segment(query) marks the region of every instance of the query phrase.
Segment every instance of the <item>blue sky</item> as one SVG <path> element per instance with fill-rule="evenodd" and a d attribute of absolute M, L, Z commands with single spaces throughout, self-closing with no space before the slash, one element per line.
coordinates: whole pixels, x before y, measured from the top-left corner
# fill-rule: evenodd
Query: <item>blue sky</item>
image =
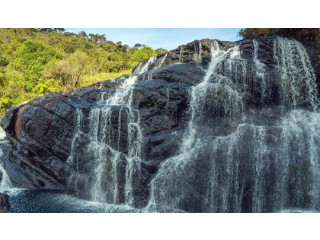
<path fill-rule="evenodd" d="M 164 48 L 170 50 L 175 48 L 180 45 L 187 43 L 196 39 L 205 39 L 203 38 L 217 39 L 229 41 L 235 41 L 241 39 L 238 35 L 240 28 L 171 28 L 66 28 L 66 31 L 71 32 L 77 33 L 84 30 L 87 34 L 91 33 L 98 34 L 106 34 L 107 39 L 115 42 L 119 41 L 132 47 L 135 43 L 139 43 L 147 45 L 155 49 L 158 48 Z"/>

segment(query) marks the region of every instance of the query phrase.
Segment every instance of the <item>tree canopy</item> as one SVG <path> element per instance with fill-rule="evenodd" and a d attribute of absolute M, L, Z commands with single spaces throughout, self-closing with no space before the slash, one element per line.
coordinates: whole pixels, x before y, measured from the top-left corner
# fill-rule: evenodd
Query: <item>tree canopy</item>
<path fill-rule="evenodd" d="M 26 28 L 24 29 L 0 29 L 0 117 L 10 107 L 21 103 L 34 97 L 54 91 L 67 90 L 88 85 L 98 81 L 114 78 L 124 74 L 130 74 L 132 69 L 138 62 L 155 55 L 163 51 L 163 49 L 154 50 L 151 48 L 142 44 L 136 44 L 133 48 L 120 42 L 115 43 L 108 40 L 104 34 L 88 34 L 81 32 L 78 34 L 66 32 L 64 28 Z"/>

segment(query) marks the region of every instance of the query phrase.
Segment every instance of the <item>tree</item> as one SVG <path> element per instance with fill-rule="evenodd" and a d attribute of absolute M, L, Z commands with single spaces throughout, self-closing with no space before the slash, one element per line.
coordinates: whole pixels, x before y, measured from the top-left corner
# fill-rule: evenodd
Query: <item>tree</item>
<path fill-rule="evenodd" d="M 59 33 L 65 32 L 65 29 L 63 28 L 38 28 L 38 30 L 44 33 L 58 32 Z"/>
<path fill-rule="evenodd" d="M 167 52 L 167 50 L 162 48 L 157 48 L 155 51 L 158 53 L 156 54 L 160 54 L 166 52 Z"/>
<path fill-rule="evenodd" d="M 33 88 L 42 77 L 42 71 L 49 62 L 58 59 L 62 57 L 55 49 L 43 43 L 36 40 L 27 40 L 16 50 L 14 62 L 10 63 L 10 67 L 23 73 L 25 83 L 26 91 L 32 91 Z"/>
<path fill-rule="evenodd" d="M 152 48 L 148 47 L 144 47 L 140 49 L 135 52 L 132 57 L 132 60 L 136 62 L 139 62 L 148 58 L 155 55 L 156 53 Z"/>
<path fill-rule="evenodd" d="M 59 32 L 60 33 L 65 32 L 65 28 L 54 28 L 54 30 L 53 28 L 54 32 Z"/>
<path fill-rule="evenodd" d="M 100 45 L 104 44 L 107 40 L 105 36 L 105 34 L 100 35 L 98 34 L 89 34 L 89 39 L 95 43 Z"/>
<path fill-rule="evenodd" d="M 48 79 L 43 82 L 39 82 L 33 89 L 33 92 L 39 94 L 46 94 L 52 92 L 58 91 L 59 89 L 59 85 L 58 85 L 56 80 L 54 79 Z"/>
<path fill-rule="evenodd" d="M 134 47 L 139 49 L 143 46 L 139 43 L 137 43 L 134 45 Z"/>
<path fill-rule="evenodd" d="M 67 59 L 58 61 L 51 64 L 46 68 L 44 69 L 43 73 L 46 79 L 57 79 L 62 86 L 66 86 L 77 87 L 79 84 L 82 76 L 85 72 L 85 68 L 88 62 L 88 55 L 85 53 L 80 51 L 76 51 L 76 52 L 69 56 Z"/>
<path fill-rule="evenodd" d="M 86 32 L 82 31 L 81 32 L 80 31 L 78 35 L 79 35 L 81 38 L 86 39 L 88 38 L 88 34 L 87 36 Z"/>
<path fill-rule="evenodd" d="M 54 32 L 53 28 L 39 28 L 38 30 L 44 33 Z"/>
<path fill-rule="evenodd" d="M 86 86 L 103 79 L 115 78 L 125 74 L 130 74 L 131 70 L 138 62 L 156 54 L 151 48 L 146 48 L 141 44 L 140 49 L 126 45 L 121 42 L 116 43 L 106 39 L 105 35 L 94 34 L 89 37 L 84 31 L 78 34 L 65 32 L 61 29 L 53 28 L 13 29 L 0 29 L 0 117 L 10 107 L 21 103 L 42 94 L 46 94 L 52 91 L 61 91 L 83 86 Z"/>
<path fill-rule="evenodd" d="M 242 29 L 239 31 L 239 35 L 240 35 L 245 39 L 253 39 L 259 36 L 267 36 L 273 34 L 274 34 L 280 29 L 262 28 L 244 28 L 246 29 Z"/>

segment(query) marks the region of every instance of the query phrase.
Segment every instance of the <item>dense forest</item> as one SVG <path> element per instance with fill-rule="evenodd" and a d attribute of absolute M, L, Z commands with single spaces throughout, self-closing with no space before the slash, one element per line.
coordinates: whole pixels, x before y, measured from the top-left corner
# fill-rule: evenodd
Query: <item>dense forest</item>
<path fill-rule="evenodd" d="M 124 74 L 130 74 L 132 68 L 139 62 L 165 50 L 161 49 L 154 50 L 147 46 L 137 43 L 133 48 L 120 42 L 116 42 L 108 41 L 106 35 L 79 33 L 78 34 L 67 32 L 62 28 L 30 28 L 28 29 L 0 29 L 0 118 L 6 110 L 12 106 L 17 105 L 34 97 L 56 91 L 62 91 L 84 86 L 99 81 L 114 78 Z"/>

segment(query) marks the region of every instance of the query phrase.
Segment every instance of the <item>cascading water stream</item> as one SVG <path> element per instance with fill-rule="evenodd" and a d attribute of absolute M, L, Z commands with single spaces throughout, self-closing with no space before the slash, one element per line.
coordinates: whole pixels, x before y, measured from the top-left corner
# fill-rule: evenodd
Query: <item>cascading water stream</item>
<path fill-rule="evenodd" d="M 159 64 L 158 68 L 161 67 L 164 63 L 168 55 L 168 53 L 166 53 L 161 60 Z"/>
<path fill-rule="evenodd" d="M 316 78 L 310 61 L 308 55 L 306 51 L 301 43 L 295 40 L 291 40 L 283 38 L 278 37 L 274 43 L 274 57 L 278 67 L 279 74 L 281 78 L 282 90 L 282 97 L 283 103 L 292 107 L 296 107 L 307 106 L 314 111 L 318 109 L 319 105 L 319 100 L 317 99 L 316 82 Z"/>
<path fill-rule="evenodd" d="M 195 63 L 199 63 L 197 64 L 201 63 L 202 59 L 202 44 L 200 40 L 197 47 L 197 45 L 193 46 L 195 47 L 195 51 L 194 58 Z"/>
<path fill-rule="evenodd" d="M 227 79 L 216 73 L 216 68 L 220 62 L 231 56 L 235 57 L 234 51 L 238 50 L 237 46 L 226 51 L 220 50 L 219 43 L 214 41 L 211 47 L 211 61 L 202 82 L 199 84 L 191 88 L 191 98 L 190 103 L 191 117 L 180 148 L 180 154 L 172 158 L 167 160 L 163 163 L 156 176 L 152 181 L 151 188 L 151 197 L 147 209 L 149 210 L 157 207 L 158 202 L 164 207 L 179 209 L 179 194 L 187 194 L 188 190 L 183 186 L 179 186 L 180 182 L 177 178 L 180 174 L 179 172 L 183 169 L 187 169 L 190 162 L 189 157 L 197 153 L 197 151 L 202 145 L 202 135 L 198 135 L 199 131 L 203 131 L 197 125 L 206 118 L 204 114 L 206 97 L 210 97 L 215 100 L 221 92 L 225 98 L 224 99 L 220 99 L 216 102 L 212 102 L 212 105 L 207 107 L 219 108 L 220 100 L 224 103 L 225 106 L 232 106 L 237 109 L 238 116 L 241 115 L 242 104 L 240 95 L 230 87 Z M 231 110 L 231 112 L 225 107 L 222 114 L 232 118 L 236 115 Z M 215 109 L 220 113 L 222 109 Z"/>
<path fill-rule="evenodd" d="M 269 96 L 266 95 L 267 89 L 267 84 L 265 64 L 262 63 L 259 59 L 258 50 L 259 52 L 259 42 L 258 44 L 257 40 L 253 40 L 254 52 L 253 60 L 255 69 L 255 73 L 256 79 L 260 82 L 261 88 L 261 101 L 263 102 L 267 101 L 266 100 Z"/>
<path fill-rule="evenodd" d="M 191 102 L 190 100 L 191 117 L 186 134 L 182 143 L 182 148 L 181 152 L 187 151 L 191 149 L 197 139 L 195 135 L 196 131 L 195 124 L 197 124 L 197 120 L 204 112 L 204 106 L 208 96 L 213 98 L 218 97 L 218 94 L 225 93 L 227 98 L 222 100 L 227 104 L 239 104 L 240 110 L 242 107 L 241 100 L 239 95 L 229 86 L 227 80 L 221 76 L 217 74 L 215 76 L 216 69 L 218 64 L 224 59 L 234 50 L 237 48 L 233 48 L 225 52 L 220 50 L 218 42 L 214 41 L 211 48 L 211 61 L 207 71 L 202 82 L 196 86 L 191 88 Z M 232 113 L 224 112 L 231 117 Z M 226 111 L 229 109 L 223 109 Z"/>
<path fill-rule="evenodd" d="M 109 96 L 103 91 L 95 107 L 90 108 L 89 114 L 85 114 L 82 109 L 77 109 L 75 116 L 75 132 L 72 144 L 72 148 L 68 163 L 74 167 L 78 172 L 82 172 L 78 165 L 78 158 L 82 157 L 81 154 L 94 160 L 94 166 L 92 172 L 91 200 L 110 203 L 133 205 L 133 200 L 134 183 L 139 181 L 139 176 L 141 160 L 140 158 L 141 152 L 142 132 L 140 126 L 140 116 L 138 111 L 132 107 L 132 94 L 136 80 L 138 75 L 148 70 L 150 64 L 154 62 L 154 58 L 150 58 L 144 65 L 138 66 L 137 75 L 131 76 L 124 80 L 121 86 L 116 89 L 114 93 Z M 71 178 L 70 184 L 77 184 L 77 179 Z M 85 138 L 87 142 L 83 142 Z"/>
<path fill-rule="evenodd" d="M 6 171 L 2 165 L 2 163 L 0 163 L 0 193 L 3 193 L 7 191 L 12 188 L 12 185 Z M 1 158 L 3 154 L 1 148 L 0 151 L 0 158 Z"/>
<path fill-rule="evenodd" d="M 225 51 L 219 50 L 217 41 L 211 49 L 211 61 L 203 81 L 191 89 L 190 100 L 190 120 L 180 147 L 181 150 L 179 154 L 164 161 L 151 183 L 151 196 L 146 211 L 185 211 L 208 212 L 273 212 L 299 208 L 320 210 L 320 115 L 317 111 L 318 105 L 315 77 L 306 51 L 298 41 L 281 38 L 276 38 L 274 42 L 274 51 L 275 67 L 280 84 L 278 89 L 282 111 L 268 107 L 270 90 L 268 73 L 259 57 L 259 42 L 253 41 L 254 51 L 252 62 L 240 58 L 237 46 Z M 256 91 L 260 106 L 249 110 L 243 107 L 243 94 Z M 215 131 L 219 125 L 224 125 L 229 132 Z M 271 116 L 275 116 L 272 121 L 264 118 L 265 111 Z M 305 110 L 300 107 L 308 108 L 313 111 Z"/>
<path fill-rule="evenodd" d="M 12 185 L 9 178 L 7 173 L 3 166 L 2 160 L 3 154 L 3 152 L 1 148 L 0 149 L 0 193 L 3 193 L 11 189 L 12 187 Z M 0 126 L 0 145 L 2 140 L 3 141 L 4 140 L 6 136 L 4 131 Z"/>

